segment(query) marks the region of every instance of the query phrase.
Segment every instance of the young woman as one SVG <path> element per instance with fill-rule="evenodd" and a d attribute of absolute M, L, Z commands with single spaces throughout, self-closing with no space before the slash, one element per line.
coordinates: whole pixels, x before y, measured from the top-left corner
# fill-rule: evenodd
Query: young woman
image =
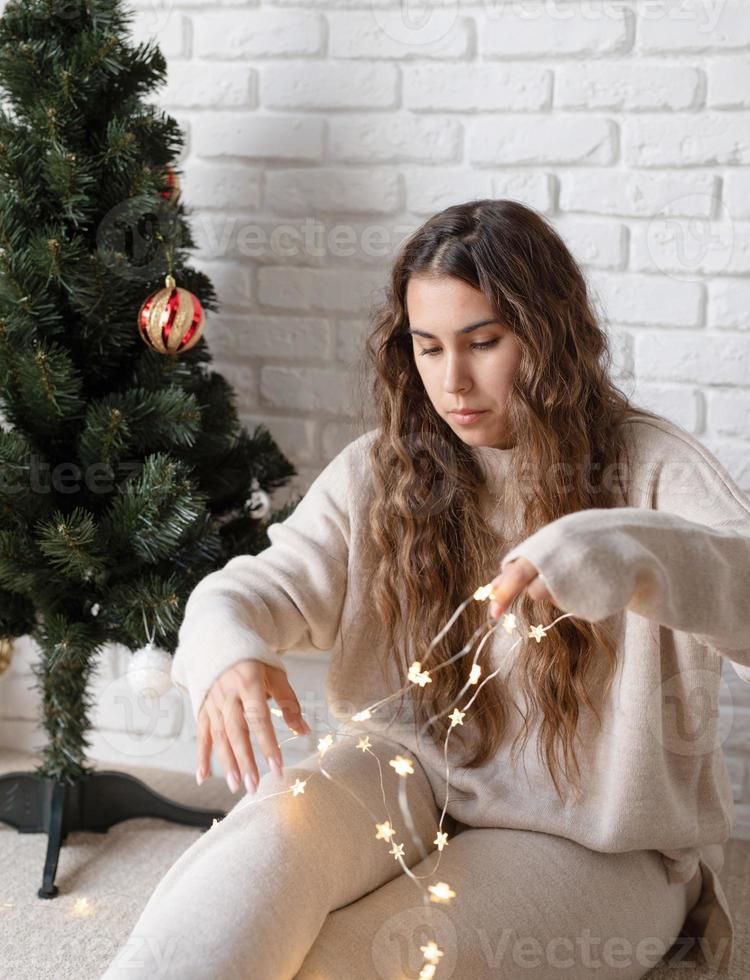
<path fill-rule="evenodd" d="M 248 795 L 183 854 L 158 885 L 106 978 L 159 976 L 219 980 L 363 980 L 404 977 L 472 978 L 642 977 L 657 960 L 702 962 L 725 972 L 732 952 L 732 924 L 718 876 L 733 813 L 717 707 L 723 662 L 750 681 L 750 503 L 717 460 L 682 428 L 632 405 L 611 380 L 607 335 L 597 321 L 582 273 L 558 235 L 537 212 L 509 200 L 478 200 L 449 208 L 428 220 L 402 247 L 367 343 L 377 424 L 345 447 L 319 475 L 289 519 L 269 527 L 270 546 L 257 556 L 238 556 L 200 582 L 188 599 L 173 668 L 174 681 L 189 694 L 198 725 L 199 783 L 214 747 L 232 790 L 244 779 Z M 273 697 L 294 732 L 309 731 L 287 677 L 284 652 L 332 650 L 327 682 L 331 727 L 314 720 L 320 751 L 284 771 L 267 701 Z M 435 644 L 455 609 L 491 581 L 496 602 L 471 601 Z M 419 883 L 450 885 L 452 900 L 425 904 Z M 259 778 L 250 732 L 273 769 Z M 472 637 L 495 627 L 478 656 Z M 430 681 L 409 683 L 415 661 Z M 412 762 L 408 776 L 391 763 L 399 756 Z"/>

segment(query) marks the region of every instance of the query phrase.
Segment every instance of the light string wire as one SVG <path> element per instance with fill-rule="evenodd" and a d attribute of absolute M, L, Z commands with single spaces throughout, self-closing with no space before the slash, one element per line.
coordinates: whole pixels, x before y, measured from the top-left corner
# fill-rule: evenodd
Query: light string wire
<path fill-rule="evenodd" d="M 450 780 L 450 766 L 448 760 L 448 744 L 453 728 L 460 724 L 484 685 L 500 672 L 502 665 L 487 675 L 469 700 L 459 710 L 457 703 L 469 687 L 477 685 L 482 669 L 477 660 L 485 643 L 499 629 L 500 619 L 487 630 L 488 622 L 478 627 L 465 646 L 450 658 L 435 666 L 432 672 L 442 669 L 468 653 L 477 636 L 485 631 L 474 655 L 468 679 L 446 709 L 431 717 L 418 729 L 417 742 L 432 722 L 452 708 L 451 723 L 444 740 L 444 753 L 446 786 L 445 798 L 434 842 L 439 853 L 432 869 L 424 874 L 415 874 L 403 859 L 404 845 L 392 839 L 396 833 L 388 806 L 384 788 L 381 760 L 371 749 L 368 734 L 361 736 L 342 729 L 329 729 L 326 735 L 318 740 L 318 771 L 331 782 L 343 788 L 373 819 L 376 830 L 375 837 L 391 844 L 390 852 L 420 890 L 423 904 L 434 936 L 436 932 L 432 917 L 434 904 L 448 904 L 457 895 L 448 883 L 440 881 L 425 888 L 420 879 L 432 877 L 437 872 L 444 848 L 448 845 L 448 835 L 442 828 L 449 802 Z M 333 743 L 333 734 L 349 738 L 359 738 L 356 748 L 373 756 L 378 766 L 381 794 L 387 819 L 381 823 L 366 803 L 342 781 L 334 778 L 320 762 Z M 460 603 L 446 624 L 431 642 L 427 650 L 428 655 L 446 634 L 470 602 L 492 600 L 496 598 L 489 583 L 479 588 Z M 398 783 L 398 801 L 400 813 L 414 845 L 424 858 L 428 856 L 423 850 L 423 843 L 417 832 L 407 798 L 405 777 Z M 420 980 L 432 980 L 443 952 L 433 937 L 420 949 L 425 959 L 419 974 Z M 303 780 L 297 778 L 292 786 L 260 798 L 251 798 L 248 794 L 236 805 L 235 810 L 281 795 L 302 795 L 312 774 Z M 365 722 L 382 706 L 409 689 L 408 684 L 353 715 L 348 721 Z M 423 669 L 420 661 L 415 661 L 409 666 L 408 681 L 423 686 L 431 681 L 431 672 Z M 414 774 L 413 760 L 398 753 L 389 763 L 401 777 Z M 527 636 L 540 642 L 549 629 L 573 614 L 565 613 L 546 626 L 530 626 Z M 518 628 L 514 613 L 506 612 L 501 624 L 509 635 Z M 379 732 L 376 737 L 403 749 L 400 742 Z M 293 735 L 279 742 L 280 746 L 300 737 L 292 728 Z M 510 655 L 523 638 L 522 634 L 506 653 Z M 284 714 L 277 708 L 270 711 L 280 717 Z"/>

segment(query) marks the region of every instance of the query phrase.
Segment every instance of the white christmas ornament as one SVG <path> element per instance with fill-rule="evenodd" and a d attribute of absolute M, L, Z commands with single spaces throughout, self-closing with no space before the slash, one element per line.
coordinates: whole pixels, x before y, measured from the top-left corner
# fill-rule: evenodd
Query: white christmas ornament
<path fill-rule="evenodd" d="M 250 498 L 245 501 L 245 507 L 250 512 L 250 517 L 257 520 L 262 519 L 270 513 L 270 499 L 267 493 L 260 488 L 257 479 L 253 478 L 251 485 L 252 492 Z"/>
<path fill-rule="evenodd" d="M 132 690 L 137 694 L 152 698 L 161 696 L 172 686 L 171 675 L 171 666 L 172 658 L 168 652 L 154 646 L 153 642 L 149 642 L 146 646 L 140 649 L 133 654 L 130 660 L 127 671 L 127 679 Z"/>

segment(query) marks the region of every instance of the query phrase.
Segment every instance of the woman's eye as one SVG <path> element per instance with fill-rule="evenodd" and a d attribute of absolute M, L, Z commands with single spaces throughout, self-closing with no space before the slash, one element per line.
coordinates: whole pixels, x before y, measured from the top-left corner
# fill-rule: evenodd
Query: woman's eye
<path fill-rule="evenodd" d="M 492 340 L 484 342 L 477 342 L 472 344 L 471 347 L 477 349 L 482 349 L 482 350 L 490 348 L 494 346 L 498 343 L 498 339 L 496 338 Z M 439 352 L 439 348 L 433 348 L 429 349 L 424 349 L 420 351 L 420 356 L 425 355 L 432 355 Z"/>

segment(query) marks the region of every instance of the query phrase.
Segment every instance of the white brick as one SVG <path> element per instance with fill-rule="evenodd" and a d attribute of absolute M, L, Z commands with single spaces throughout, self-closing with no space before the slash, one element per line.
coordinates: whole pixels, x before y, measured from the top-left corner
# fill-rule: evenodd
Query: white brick
<path fill-rule="evenodd" d="M 548 59 L 566 56 L 579 56 L 621 53 L 632 48 L 632 34 L 626 12 L 619 8 L 603 10 L 598 17 L 594 4 L 584 11 L 574 4 L 560 17 L 561 6 L 532 2 L 521 4 L 515 4 L 504 10 L 496 3 L 486 15 L 477 18 L 478 47 L 481 56 L 506 58 L 533 57 Z"/>
<path fill-rule="evenodd" d="M 366 320 L 360 320 L 346 319 L 339 323 L 336 332 L 335 355 L 338 360 L 351 365 L 358 364 L 365 355 L 365 349 L 366 339 L 370 331 L 370 323 Z"/>
<path fill-rule="evenodd" d="M 750 108 L 750 61 L 746 54 L 741 57 L 715 59 L 708 63 L 708 93 L 707 102 L 709 106 L 716 108 Z"/>
<path fill-rule="evenodd" d="M 750 113 L 737 112 L 721 114 L 702 114 L 638 116 L 623 119 L 623 141 L 626 163 L 637 166 L 670 166 L 732 164 L 745 164 L 750 162 Z"/>
<path fill-rule="evenodd" d="M 750 20 L 745 2 L 731 2 L 707 3 L 703 0 L 672 0 L 668 3 L 657 6 L 652 13 L 638 18 L 637 39 L 637 49 L 642 52 L 660 54 L 682 51 L 693 52 L 744 47 L 750 44 Z M 665 15 L 657 16 L 660 6 Z"/>
<path fill-rule="evenodd" d="M 224 358 L 285 358 L 296 360 L 307 358 L 327 359 L 331 325 L 326 320 L 313 318 L 269 316 L 252 315 L 239 318 L 220 316 L 212 334 L 212 344 L 218 355 Z"/>
<path fill-rule="evenodd" d="M 334 117 L 329 120 L 329 151 L 333 160 L 344 162 L 367 162 L 378 163 L 403 162 L 429 163 L 460 162 L 463 130 L 460 122 L 450 119 L 436 119 L 400 114 L 387 116 Z"/>
<path fill-rule="evenodd" d="M 553 195 L 553 179 L 548 173 L 522 172 L 505 172 L 492 177 L 492 197 L 516 200 L 540 212 L 548 212 L 552 210 L 554 204 Z"/>
<path fill-rule="evenodd" d="M 251 285 L 251 273 L 248 264 L 242 265 L 235 262 L 212 261 L 195 252 L 193 262 L 211 281 L 217 294 L 221 299 L 222 312 L 227 309 L 246 308 L 250 306 L 253 300 L 253 293 Z"/>
<path fill-rule="evenodd" d="M 558 218 L 553 221 L 554 226 L 578 262 L 582 265 L 607 269 L 617 269 L 625 267 L 627 244 L 625 226 L 606 222 L 585 221 L 573 218 Z"/>
<path fill-rule="evenodd" d="M 648 276 L 623 273 L 615 274 L 592 271 L 588 277 L 591 285 L 599 296 L 605 317 L 612 322 L 630 325 L 644 325 L 686 327 L 699 326 L 702 320 L 703 287 L 696 283 L 683 283 L 677 288 L 673 282 L 660 276 Z"/>
<path fill-rule="evenodd" d="M 694 68 L 686 66 L 649 65 L 632 61 L 624 62 L 603 62 L 560 66 L 557 70 L 555 84 L 555 104 L 562 108 L 634 110 L 683 109 L 698 104 L 701 88 L 702 73 Z"/>
<path fill-rule="evenodd" d="M 454 169 L 409 167 L 404 174 L 406 193 L 406 206 L 409 211 L 419 215 L 431 215 L 449 206 L 470 200 L 491 197 L 490 175 L 470 170 Z"/>
<path fill-rule="evenodd" d="M 397 174 L 380 170 L 327 169 L 323 170 L 287 170 L 268 173 L 266 180 L 266 203 L 269 208 L 281 214 L 303 214 L 320 211 L 327 212 L 387 213 L 395 211 L 399 204 L 399 179 Z"/>
<path fill-rule="evenodd" d="M 550 103 L 552 74 L 548 69 L 519 65 L 486 65 L 474 63 L 469 67 L 462 64 L 433 66 L 429 65 L 403 66 L 403 103 L 405 107 L 422 111 L 438 110 L 459 111 L 537 110 L 546 108 Z"/>
<path fill-rule="evenodd" d="M 188 20 L 172 7 L 160 8 L 150 5 L 147 9 L 136 11 L 130 29 L 129 40 L 134 43 L 141 43 L 156 40 L 163 55 L 168 60 L 189 56 L 188 33 Z"/>
<path fill-rule="evenodd" d="M 245 414 L 256 409 L 259 404 L 259 368 L 251 363 L 217 357 L 214 367 L 218 372 L 222 374 L 237 394 L 237 407 L 239 413 Z"/>
<path fill-rule="evenodd" d="M 698 389 L 680 385 L 668 384 L 650 384 L 636 379 L 635 400 L 638 404 L 667 418 L 687 431 L 696 435 L 699 431 L 703 414 L 703 393 Z"/>
<path fill-rule="evenodd" d="M 261 303 L 272 307 L 304 311 L 318 309 L 325 312 L 368 313 L 371 303 L 382 301 L 385 281 L 381 274 L 367 271 L 328 269 L 293 269 L 272 267 L 258 269 L 258 295 Z"/>
<path fill-rule="evenodd" d="M 724 179 L 724 191 L 723 200 L 732 219 L 750 218 L 750 172 L 740 171 L 727 173 Z"/>
<path fill-rule="evenodd" d="M 194 42 L 194 54 L 201 58 L 258 58 L 263 57 L 312 55 L 320 52 L 323 38 L 321 17 L 317 14 L 297 11 L 278 11 L 263 9 L 242 12 L 241 17 L 236 11 L 222 12 L 201 12 L 193 15 Z"/>
<path fill-rule="evenodd" d="M 706 445 L 732 476 L 739 486 L 746 494 L 750 494 L 750 455 L 747 441 L 743 440 L 713 438 L 707 435 L 703 440 Z M 750 739 L 747 747 L 750 751 Z"/>
<path fill-rule="evenodd" d="M 615 378 L 619 377 L 623 383 L 632 378 L 633 368 L 633 358 L 632 353 L 633 339 L 626 329 L 608 324 L 602 324 L 608 337 L 610 349 L 612 356 L 612 371 Z"/>
<path fill-rule="evenodd" d="M 186 168 L 181 180 L 182 195 L 192 208 L 216 208 L 255 209 L 260 206 L 261 171 L 248 166 L 240 167 L 233 167 L 218 165 L 206 165 L 193 160 Z"/>
<path fill-rule="evenodd" d="M 257 103 L 255 95 L 255 71 L 242 65 L 217 63 L 209 64 L 181 61 L 171 61 L 168 67 L 168 82 L 159 99 L 160 104 L 182 108 L 224 106 L 237 106 L 254 108 Z"/>
<path fill-rule="evenodd" d="M 559 177 L 561 185 L 559 199 L 560 209 L 564 211 L 578 211 L 601 214 L 648 217 L 657 214 L 711 217 L 714 199 L 718 197 L 718 180 L 712 174 L 680 172 L 659 173 L 594 170 L 567 171 Z"/>
<path fill-rule="evenodd" d="M 354 393 L 355 386 L 350 371 L 309 367 L 297 368 L 271 365 L 261 368 L 261 393 L 264 403 L 270 407 L 355 417 L 358 409 Z"/>
<path fill-rule="evenodd" d="M 710 335 L 668 332 L 644 331 L 636 336 L 635 351 L 636 373 L 641 377 L 659 380 L 680 381 L 706 385 L 715 384 L 744 385 L 750 375 L 750 339 L 724 335 L 719 343 L 712 343 Z"/>
<path fill-rule="evenodd" d="M 735 436 L 743 438 L 750 438 L 750 391 L 708 391 L 708 423 L 713 433 L 720 435 Z M 750 444 L 747 449 L 750 455 Z"/>
<path fill-rule="evenodd" d="M 650 222 L 641 224 L 632 229 L 630 267 L 636 271 L 661 271 L 677 281 L 692 280 L 705 275 L 750 273 L 750 226 L 736 222 L 712 221 L 705 219 L 671 217 L 666 219 L 659 217 Z"/>
<path fill-rule="evenodd" d="M 708 322 L 710 327 L 715 328 L 750 330 L 750 280 L 744 279 L 718 279 L 709 283 L 709 313 Z"/>
<path fill-rule="evenodd" d="M 204 157 L 245 157 L 255 159 L 274 159 L 318 162 L 323 156 L 323 124 L 321 120 L 313 118 L 282 116 L 277 117 L 238 113 L 216 113 L 209 116 L 196 117 L 194 125 L 195 154 Z"/>
<path fill-rule="evenodd" d="M 470 40 L 466 19 L 457 17 L 455 9 L 442 9 L 435 6 L 426 22 L 404 17 L 401 11 L 372 9 L 369 17 L 360 12 L 335 12 L 328 15 L 330 56 L 336 58 L 392 58 L 405 59 L 442 58 L 460 58 L 468 53 Z"/>
<path fill-rule="evenodd" d="M 267 415 L 259 412 L 254 412 L 242 418 L 242 422 L 250 431 L 256 426 L 261 425 L 266 427 L 283 452 L 294 464 L 312 462 L 315 456 L 315 435 L 317 427 L 314 421 L 297 418 Z M 275 491 L 272 495 L 274 507 L 278 506 Z"/>
<path fill-rule="evenodd" d="M 260 90 L 262 103 L 265 107 L 290 109 L 386 108 L 397 105 L 398 70 L 394 65 L 311 62 L 285 63 L 264 66 L 261 70 Z"/>
<path fill-rule="evenodd" d="M 610 164 L 615 160 L 616 126 L 611 120 L 595 117 L 536 117 L 528 116 L 516 118 L 503 116 L 478 119 L 470 124 L 468 143 L 468 154 L 471 162 L 478 165 L 517 164 L 532 164 L 536 165 L 582 163 Z"/>

